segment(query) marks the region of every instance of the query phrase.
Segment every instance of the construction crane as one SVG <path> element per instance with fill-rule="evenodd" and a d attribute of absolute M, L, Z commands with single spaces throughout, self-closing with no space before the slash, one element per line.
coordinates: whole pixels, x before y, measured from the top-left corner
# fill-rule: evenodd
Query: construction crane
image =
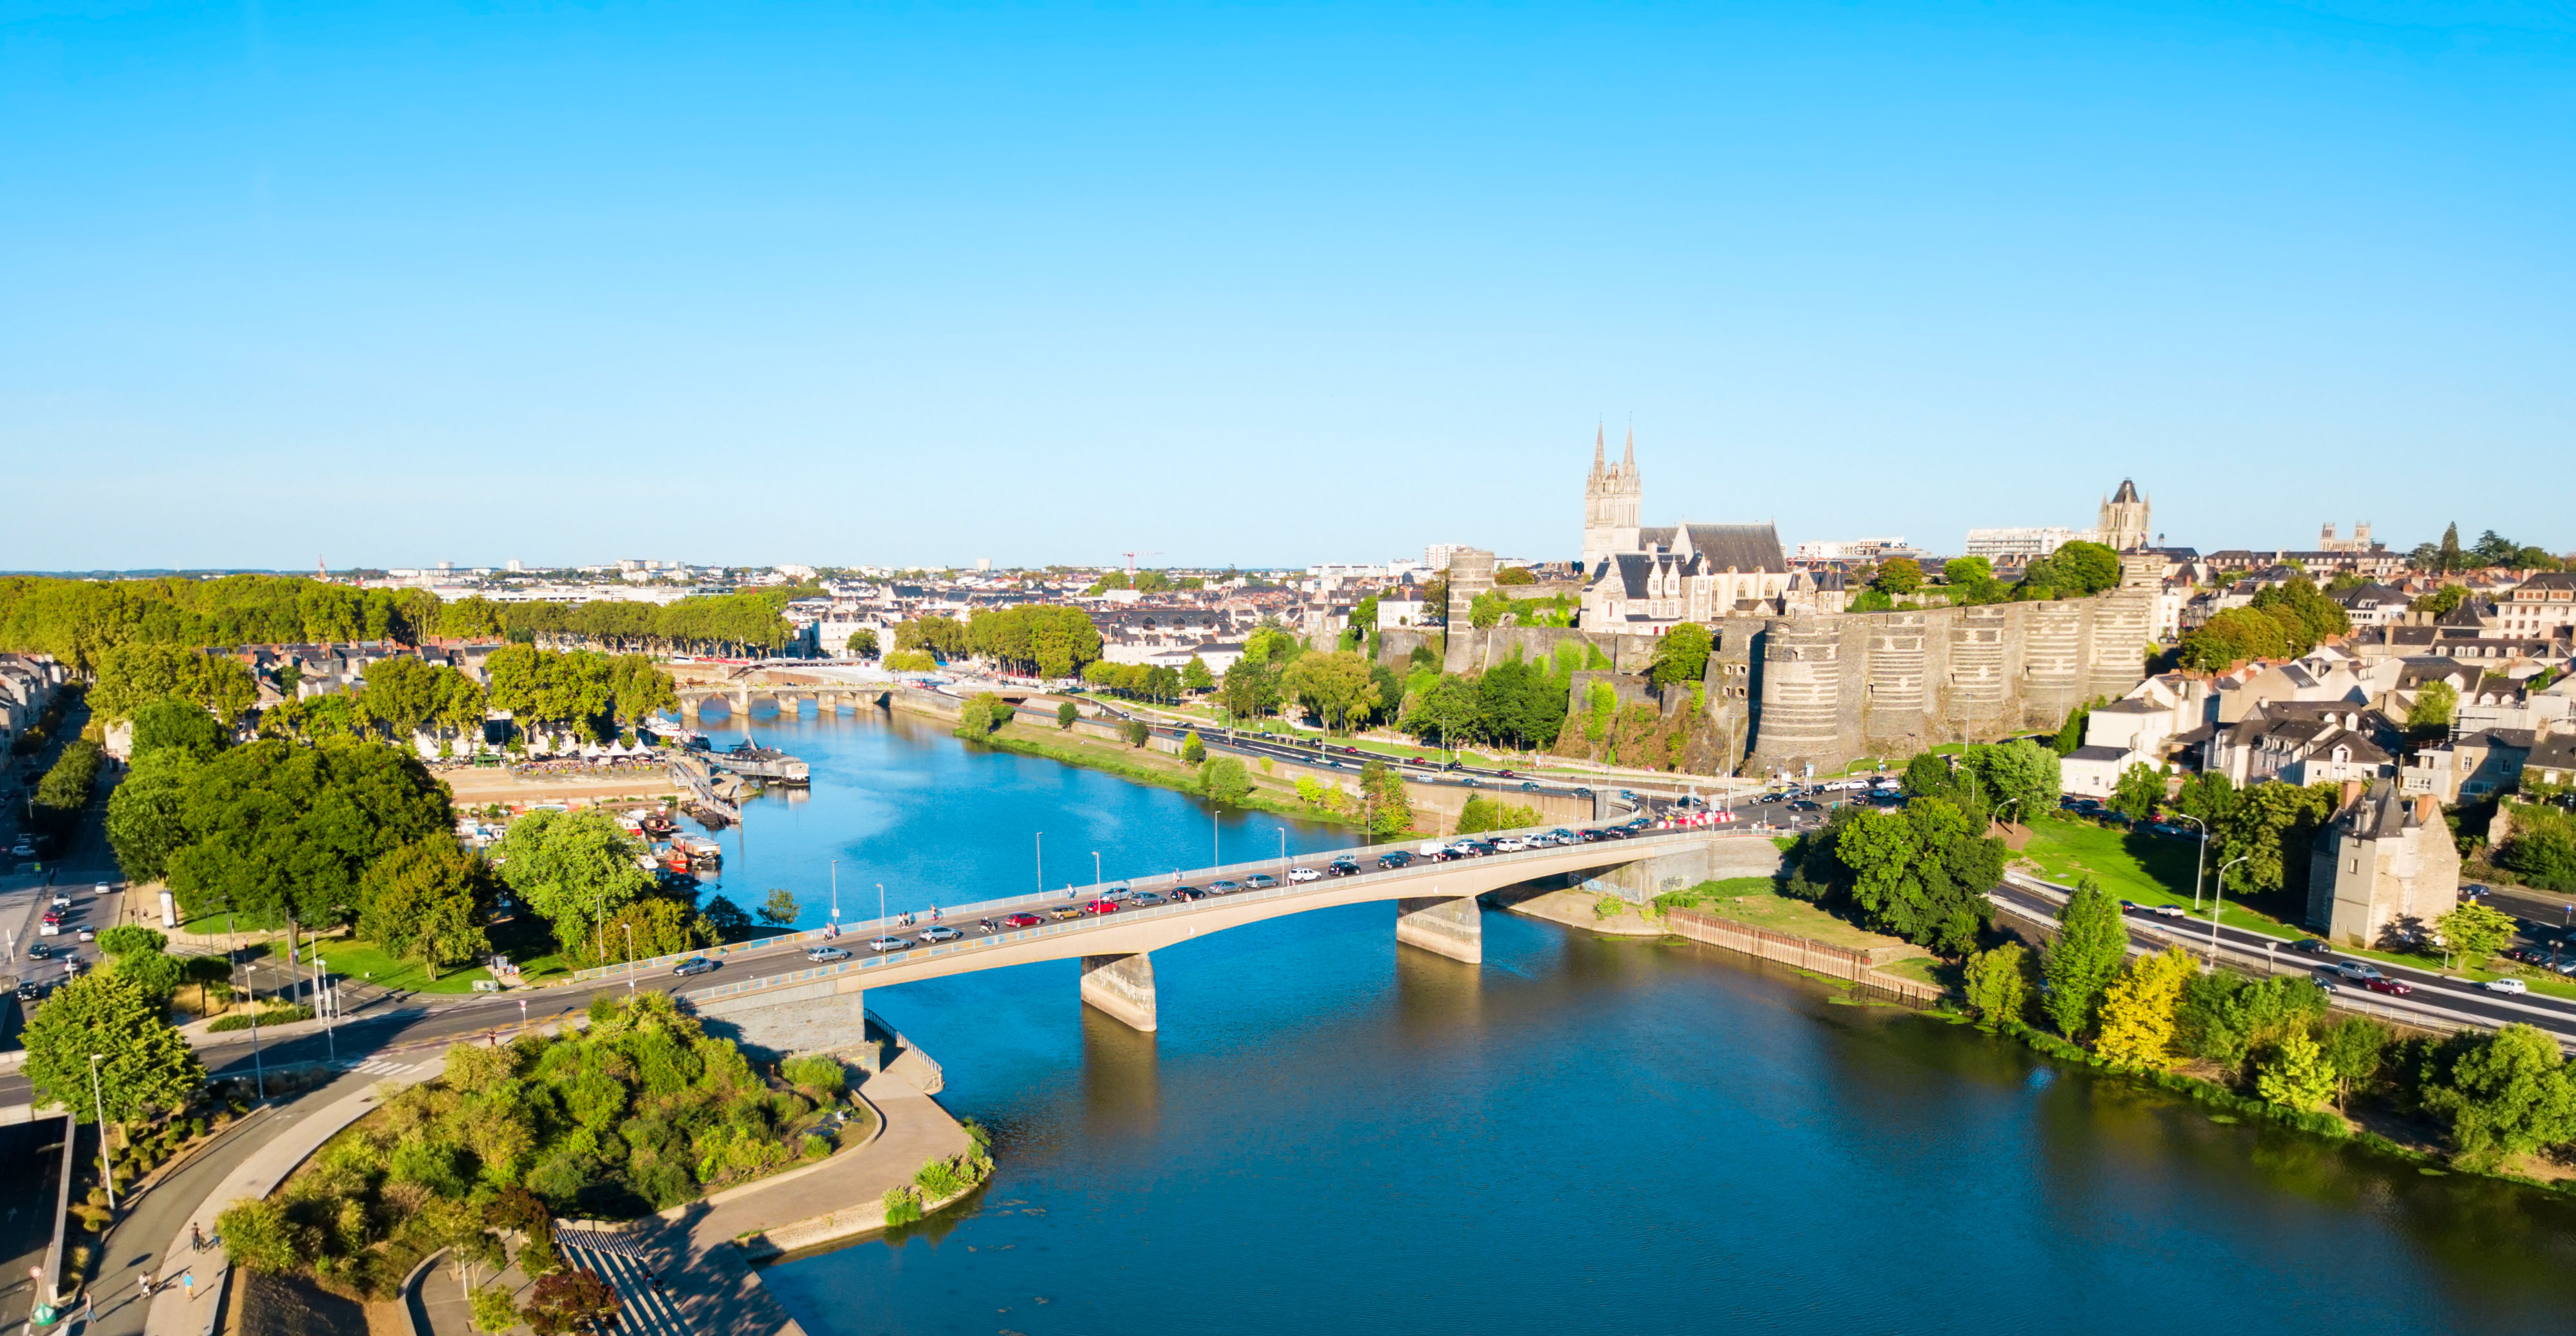
<path fill-rule="evenodd" d="M 1132 585 L 1136 570 L 1136 559 L 1140 556 L 1150 557 L 1163 554 L 1158 551 L 1129 551 L 1121 554 L 1126 558 L 1126 574 Z"/>

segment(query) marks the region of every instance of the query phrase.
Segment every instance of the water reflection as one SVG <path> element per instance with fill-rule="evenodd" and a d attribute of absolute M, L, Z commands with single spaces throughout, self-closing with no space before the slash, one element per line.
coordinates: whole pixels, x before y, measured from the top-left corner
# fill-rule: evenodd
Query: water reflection
<path fill-rule="evenodd" d="M 1155 1035 L 1138 1031 L 1088 1005 L 1076 1004 L 1080 1017 L 1082 1055 L 1081 1080 L 1084 1096 L 1084 1129 L 1094 1139 L 1137 1140 L 1149 1139 L 1156 1129 L 1161 1099 L 1158 1071 L 1159 1057 Z"/>

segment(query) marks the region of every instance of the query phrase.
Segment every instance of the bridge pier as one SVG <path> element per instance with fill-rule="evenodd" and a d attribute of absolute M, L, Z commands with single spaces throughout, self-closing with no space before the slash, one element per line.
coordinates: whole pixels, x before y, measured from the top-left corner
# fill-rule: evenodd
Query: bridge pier
<path fill-rule="evenodd" d="M 1413 946 L 1468 964 L 1481 964 L 1481 919 L 1475 896 L 1406 898 L 1398 900 L 1397 942 Z"/>
<path fill-rule="evenodd" d="M 1084 956 L 1081 961 L 1080 1001 L 1139 1031 L 1150 1033 L 1157 1029 L 1156 990 L 1149 953 L 1140 952 L 1120 955 Z"/>

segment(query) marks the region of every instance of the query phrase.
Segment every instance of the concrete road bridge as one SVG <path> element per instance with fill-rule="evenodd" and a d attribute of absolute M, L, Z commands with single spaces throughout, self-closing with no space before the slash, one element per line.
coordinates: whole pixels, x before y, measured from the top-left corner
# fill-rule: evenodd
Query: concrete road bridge
<path fill-rule="evenodd" d="M 933 711 L 953 715 L 968 697 L 989 692 L 1018 703 L 1045 692 L 1041 687 L 1022 684 L 963 681 L 938 690 L 924 689 L 914 678 L 873 668 L 820 663 L 807 666 L 737 666 L 718 671 L 682 672 L 691 665 L 675 665 L 674 689 L 683 719 L 698 719 L 710 703 L 718 703 L 737 720 L 748 715 L 756 701 L 769 700 L 781 714 L 818 713 L 889 705 L 906 694 Z"/>
<path fill-rule="evenodd" d="M 677 994 L 713 1028 L 759 1051 L 782 1053 L 840 1050 L 865 1042 L 865 990 L 965 973 L 1052 960 L 1081 960 L 1080 1000 L 1143 1032 L 1158 1028 L 1152 953 L 1216 932 L 1290 914 L 1364 902 L 1395 901 L 1397 942 L 1474 965 L 1482 960 L 1478 895 L 1523 883 L 1573 877 L 1636 900 L 1706 879 L 1774 873 L 1781 855 L 1770 839 L 1701 829 L 1645 832 L 1635 837 L 1379 870 L 1374 863 L 1382 853 L 1419 844 L 1386 845 L 1285 861 L 1272 859 L 1178 874 L 1181 882 L 1198 887 L 1264 872 L 1284 880 L 1276 887 L 1053 921 L 1052 912 L 1084 904 L 1120 884 L 1160 891 L 1172 881 L 1113 883 L 949 908 L 942 921 L 968 933 L 958 940 L 872 954 L 865 944 L 879 934 L 917 934 L 920 928 L 868 922 L 844 927 L 837 944 L 855 952 L 853 959 L 715 984 Z M 1322 864 L 1336 856 L 1354 857 L 1366 871 L 1299 884 L 1284 881 L 1286 866 Z M 1018 911 L 1051 915 L 1043 925 L 984 933 L 975 924 Z M 666 960 L 639 966 L 666 969 Z"/>

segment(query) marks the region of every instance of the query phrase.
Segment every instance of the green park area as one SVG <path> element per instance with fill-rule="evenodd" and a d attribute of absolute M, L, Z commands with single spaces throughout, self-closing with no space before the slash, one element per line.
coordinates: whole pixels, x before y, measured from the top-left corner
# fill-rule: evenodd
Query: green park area
<path fill-rule="evenodd" d="M 1742 877 L 1702 882 L 1686 890 L 1669 893 L 1656 899 L 1659 909 L 1688 908 L 1771 932 L 1808 939 L 1852 950 L 1867 950 L 1905 945 L 1901 939 L 1868 931 L 1814 904 L 1778 894 L 1776 883 L 1769 877 Z"/>

